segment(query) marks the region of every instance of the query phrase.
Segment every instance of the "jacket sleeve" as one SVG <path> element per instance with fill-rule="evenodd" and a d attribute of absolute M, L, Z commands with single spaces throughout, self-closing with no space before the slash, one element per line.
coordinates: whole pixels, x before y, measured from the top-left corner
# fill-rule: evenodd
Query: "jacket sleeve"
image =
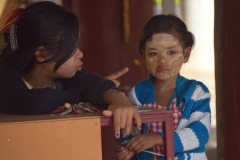
<path fill-rule="evenodd" d="M 103 94 L 106 90 L 111 89 L 116 89 L 114 82 L 102 78 L 96 74 L 92 73 L 83 70 L 77 73 L 74 77 L 67 79 L 61 79 L 60 81 L 62 84 L 63 89 L 53 89 L 49 88 L 37 89 L 28 89 L 25 84 L 20 77 L 14 76 L 10 76 L 6 78 L 1 78 L 0 91 L 0 113 L 19 114 L 48 114 L 58 107 L 63 105 L 67 102 L 72 104 L 82 102 L 89 102 L 93 105 L 104 109 L 108 106 L 103 102 Z"/>
<path fill-rule="evenodd" d="M 82 99 L 80 95 L 74 90 L 66 90 L 46 88 L 40 89 L 28 89 L 24 82 L 22 81 L 20 77 L 13 76 L 7 78 L 1 79 L 0 90 L 0 113 L 17 114 L 48 114 L 50 113 L 59 106 L 63 105 L 67 102 L 71 103 L 75 103 L 81 100 Z"/>
<path fill-rule="evenodd" d="M 142 106 L 142 105 L 139 101 L 136 95 L 135 87 L 134 87 L 127 93 L 126 97 L 131 104 L 138 106 Z"/>
<path fill-rule="evenodd" d="M 186 110 L 182 112 L 184 112 L 177 128 L 174 132 L 174 148 L 176 153 L 179 152 L 187 151 L 199 148 L 199 147 L 204 146 L 208 141 L 210 133 L 210 122 L 211 118 L 210 107 L 209 102 L 210 104 L 210 94 L 207 88 L 203 85 L 197 85 L 191 97 L 191 99 L 186 105 Z M 189 109 L 189 106 L 193 106 L 191 107 Z M 189 116 L 184 116 L 186 115 L 191 115 Z"/>
<path fill-rule="evenodd" d="M 78 92 L 85 102 L 89 102 L 93 105 L 102 109 L 107 109 L 107 105 L 105 104 L 103 100 L 103 93 L 109 89 L 117 89 L 117 88 L 114 82 L 103 78 L 102 77 L 95 73 L 88 72 L 84 69 L 80 70 L 82 71 L 77 72 L 75 76 L 73 78 L 67 79 L 62 79 L 63 89 L 74 89 Z"/>

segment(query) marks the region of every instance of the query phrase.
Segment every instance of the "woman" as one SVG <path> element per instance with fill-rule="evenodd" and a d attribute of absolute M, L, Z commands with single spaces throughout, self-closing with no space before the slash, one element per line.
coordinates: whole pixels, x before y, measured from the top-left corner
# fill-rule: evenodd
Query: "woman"
<path fill-rule="evenodd" d="M 20 1 L 9 0 L 3 12 L 0 20 L 0 24 L 5 24 L 0 26 L 0 32 L 4 32 L 8 45 L 2 51 L 0 57 L 0 112 L 12 114 L 47 114 L 67 102 L 70 103 L 89 102 L 94 105 L 108 111 L 103 111 L 103 115 L 110 116 L 113 114 L 116 139 L 120 137 L 120 128 L 125 128 L 128 135 L 131 127 L 132 118 L 136 119 L 138 126 L 141 126 L 139 115 L 135 107 L 130 104 L 127 100 L 124 93 L 118 91 L 113 81 L 104 79 L 95 73 L 90 73 L 82 68 L 82 61 L 83 53 L 78 49 L 79 37 L 79 30 L 78 21 L 76 15 L 66 10 L 61 6 L 49 1 L 33 3 L 25 9 L 19 9 L 20 4 L 16 3 Z"/>

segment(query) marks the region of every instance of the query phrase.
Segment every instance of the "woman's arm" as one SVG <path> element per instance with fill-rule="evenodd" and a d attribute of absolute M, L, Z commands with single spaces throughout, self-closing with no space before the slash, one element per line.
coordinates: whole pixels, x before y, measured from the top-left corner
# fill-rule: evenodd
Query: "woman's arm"
<path fill-rule="evenodd" d="M 75 76 L 72 78 L 66 79 L 62 79 L 60 80 L 62 83 L 64 91 L 65 90 L 69 89 L 73 89 L 77 91 L 81 96 L 85 102 L 89 102 L 93 105 L 102 109 L 107 109 L 107 105 L 104 101 L 103 96 L 105 92 L 106 91 L 110 89 L 118 90 L 114 82 L 110 80 L 105 79 L 100 76 L 99 75 L 94 73 L 88 72 L 84 69 L 80 70 L 82 71 L 77 72 Z"/>

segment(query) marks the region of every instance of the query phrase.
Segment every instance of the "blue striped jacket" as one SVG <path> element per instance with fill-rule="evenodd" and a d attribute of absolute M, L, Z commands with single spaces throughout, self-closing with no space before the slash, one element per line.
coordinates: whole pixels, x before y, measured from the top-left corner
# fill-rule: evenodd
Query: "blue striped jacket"
<path fill-rule="evenodd" d="M 168 108 L 170 108 L 171 101 L 175 98 L 177 98 L 177 105 L 178 107 L 184 98 L 184 103 L 181 109 L 182 115 L 178 126 L 174 132 L 174 145 L 175 157 L 179 160 L 207 160 L 205 152 L 205 146 L 209 139 L 210 131 L 211 112 L 210 111 L 210 95 L 209 91 L 205 85 L 201 82 L 194 80 L 189 80 L 183 77 L 179 74 L 177 78 L 175 91 L 172 96 L 169 102 Z M 133 104 L 138 106 L 142 106 L 147 103 L 153 102 L 157 101 L 154 92 L 154 87 L 151 81 L 153 78 L 152 74 L 148 78 L 136 84 L 130 91 L 127 95 L 128 100 Z M 142 152 L 137 154 L 138 160 L 152 160 L 152 155 L 146 152 Z M 142 128 L 141 133 L 146 133 L 146 124 L 142 124 Z M 163 157 L 159 157 L 159 160 L 165 159 Z M 161 135 L 164 136 L 162 132 L 160 132 Z M 150 147 L 149 151 L 153 151 Z"/>

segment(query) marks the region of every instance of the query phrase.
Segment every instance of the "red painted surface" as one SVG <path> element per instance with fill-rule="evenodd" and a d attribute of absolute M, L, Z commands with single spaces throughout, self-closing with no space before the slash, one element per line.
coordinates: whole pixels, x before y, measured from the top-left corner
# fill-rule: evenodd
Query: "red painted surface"
<path fill-rule="evenodd" d="M 240 38 L 239 40 L 240 32 L 240 21 L 239 17 L 240 9 L 240 0 L 233 0 L 229 1 L 223 0 L 215 0 L 215 31 L 214 36 L 215 40 L 215 59 L 216 91 L 216 102 L 217 124 L 217 160 L 235 160 L 240 159 L 240 105 L 240 62 L 239 64 L 240 56 L 239 50 Z"/>

